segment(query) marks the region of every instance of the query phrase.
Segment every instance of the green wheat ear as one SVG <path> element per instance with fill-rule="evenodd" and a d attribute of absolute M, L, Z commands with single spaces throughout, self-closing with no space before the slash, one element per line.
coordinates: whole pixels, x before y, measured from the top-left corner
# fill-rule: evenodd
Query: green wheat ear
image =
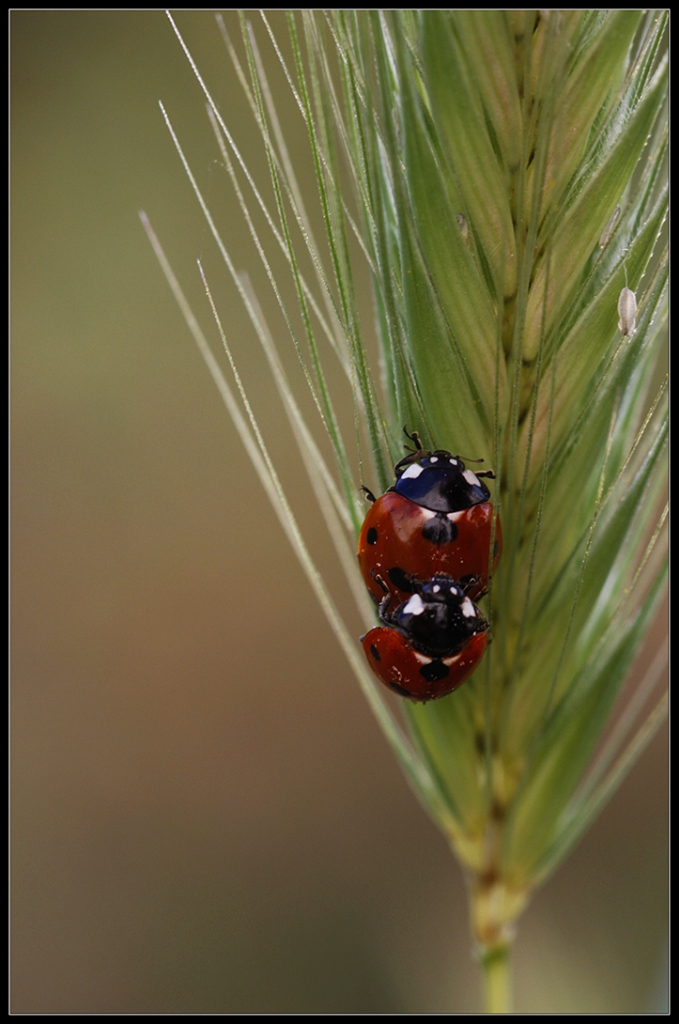
<path fill-rule="evenodd" d="M 664 591 L 667 404 L 664 373 L 667 272 L 667 12 L 621 11 L 309 11 L 288 15 L 288 38 L 279 42 L 264 15 L 257 31 L 242 17 L 242 60 L 217 17 L 260 132 L 274 200 L 262 196 L 185 46 L 205 93 L 219 150 L 278 301 L 335 458 L 328 466 L 305 419 L 249 282 L 237 272 L 173 133 L 199 201 L 256 329 L 366 627 L 375 620 L 356 567 L 354 544 L 363 514 L 357 485 L 363 480 L 378 492 L 392 483 L 392 466 L 402 453 L 402 426 L 418 430 L 426 444 L 486 459 L 497 474 L 493 498 L 502 521 L 505 550 L 486 603 L 494 641 L 475 677 L 450 697 L 424 705 L 404 704 L 400 719 L 370 673 L 311 560 L 243 390 L 227 337 L 219 325 L 241 399 L 235 398 L 166 264 L 165 270 L 248 451 L 374 711 L 419 797 L 446 835 L 469 877 L 472 930 L 486 978 L 487 1010 L 509 1011 L 508 953 L 515 923 L 534 890 L 559 864 L 607 800 L 664 718 L 667 700 L 655 692 L 664 670 L 664 652 L 622 693 L 633 661 Z M 275 49 L 308 134 L 325 237 L 317 244 L 258 49 L 264 41 Z M 344 440 L 336 407 L 339 378 L 355 411 L 356 439 Z M 357 280 L 368 275 L 372 282 L 375 318 L 367 323 L 356 301 Z M 287 260 L 289 282 L 276 279 L 268 253 Z M 379 363 L 369 352 L 377 334 Z"/>

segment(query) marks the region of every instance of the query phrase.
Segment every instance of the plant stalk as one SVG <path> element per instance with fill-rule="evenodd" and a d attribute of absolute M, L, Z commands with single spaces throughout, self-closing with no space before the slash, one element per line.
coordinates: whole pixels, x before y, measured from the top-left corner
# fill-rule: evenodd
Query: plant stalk
<path fill-rule="evenodd" d="M 512 997 L 510 971 L 510 954 L 515 933 L 515 923 L 526 905 L 529 894 L 524 890 L 514 890 L 508 886 L 491 870 L 476 876 L 472 883 L 470 894 L 470 903 L 472 932 L 477 943 L 478 957 L 483 975 L 485 1009 L 487 1013 L 512 1013 Z"/>
<path fill-rule="evenodd" d="M 512 1013 L 512 995 L 510 973 L 510 945 L 506 944 L 483 952 L 480 959 L 483 975 L 485 1012 L 490 1013 Z"/>

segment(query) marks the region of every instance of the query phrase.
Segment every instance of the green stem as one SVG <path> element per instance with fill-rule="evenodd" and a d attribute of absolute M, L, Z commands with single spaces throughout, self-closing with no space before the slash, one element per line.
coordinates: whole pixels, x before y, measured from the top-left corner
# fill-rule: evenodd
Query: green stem
<path fill-rule="evenodd" d="M 513 1013 L 510 971 L 510 952 L 514 937 L 516 921 L 525 907 L 529 895 L 527 890 L 511 887 L 501 880 L 492 869 L 488 870 L 472 879 L 470 894 L 471 926 L 480 964 L 483 972 L 485 1007 L 486 1013 Z"/>
<path fill-rule="evenodd" d="M 512 1013 L 512 998 L 509 963 L 510 945 L 493 948 L 482 954 L 480 961 L 483 973 L 485 1012 L 490 1013 Z"/>

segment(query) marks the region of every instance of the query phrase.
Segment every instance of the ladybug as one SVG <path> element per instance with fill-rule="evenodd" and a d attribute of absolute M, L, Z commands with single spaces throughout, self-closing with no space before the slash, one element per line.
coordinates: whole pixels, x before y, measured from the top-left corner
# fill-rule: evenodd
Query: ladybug
<path fill-rule="evenodd" d="M 466 468 L 463 460 L 444 450 L 424 451 L 416 431 L 409 435 L 417 446 L 395 466 L 396 481 L 388 491 L 377 499 L 366 489 L 367 497 L 373 502 L 361 529 L 358 544 L 358 560 L 364 583 L 375 600 L 379 602 L 383 596 L 380 579 L 391 593 L 402 601 L 415 590 L 416 581 L 443 573 L 462 583 L 472 600 L 478 600 L 487 590 L 493 510 L 488 489 L 481 477 L 495 477 L 491 471 L 477 474 Z M 502 542 L 500 520 L 496 517 L 493 569 L 498 565 Z"/>
<path fill-rule="evenodd" d="M 394 596 L 387 594 L 380 603 L 379 612 L 383 625 L 370 630 L 361 640 L 369 664 L 379 679 L 394 692 L 413 701 L 423 702 L 449 695 L 466 681 L 482 659 L 488 642 L 488 622 L 460 584 L 446 574 L 437 574 L 431 580 L 413 582 L 414 592 L 392 612 L 388 610 Z"/>

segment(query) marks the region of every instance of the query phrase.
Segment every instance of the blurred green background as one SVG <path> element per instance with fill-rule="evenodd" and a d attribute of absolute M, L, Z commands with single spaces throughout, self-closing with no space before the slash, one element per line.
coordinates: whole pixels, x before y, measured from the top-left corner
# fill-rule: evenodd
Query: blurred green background
<path fill-rule="evenodd" d="M 159 12 L 14 11 L 11 15 L 13 823 L 12 1009 L 16 1013 L 474 1012 L 480 1008 L 480 987 L 468 940 L 465 886 L 460 870 L 403 779 L 267 502 L 158 268 L 137 216 L 145 208 L 210 338 L 218 346 L 195 264 L 202 257 L 281 471 L 326 578 L 357 635 L 358 624 L 286 431 L 282 412 L 158 110 L 162 98 L 240 267 L 249 269 L 276 330 L 276 317 L 207 122 L 201 93 L 165 16 Z M 517 1009 L 522 1012 L 644 1012 L 663 1010 L 667 844 L 666 736 L 662 732 L 569 861 L 536 898 L 521 922 L 515 958 Z M 211 12 L 182 12 L 177 19 L 219 106 L 264 184 L 264 154 Z M 305 157 L 304 129 L 293 105 L 284 103 L 292 152 Z M 284 82 L 258 32 L 278 96 Z M 227 25 L 238 36 L 237 15 L 226 12 Z"/>

